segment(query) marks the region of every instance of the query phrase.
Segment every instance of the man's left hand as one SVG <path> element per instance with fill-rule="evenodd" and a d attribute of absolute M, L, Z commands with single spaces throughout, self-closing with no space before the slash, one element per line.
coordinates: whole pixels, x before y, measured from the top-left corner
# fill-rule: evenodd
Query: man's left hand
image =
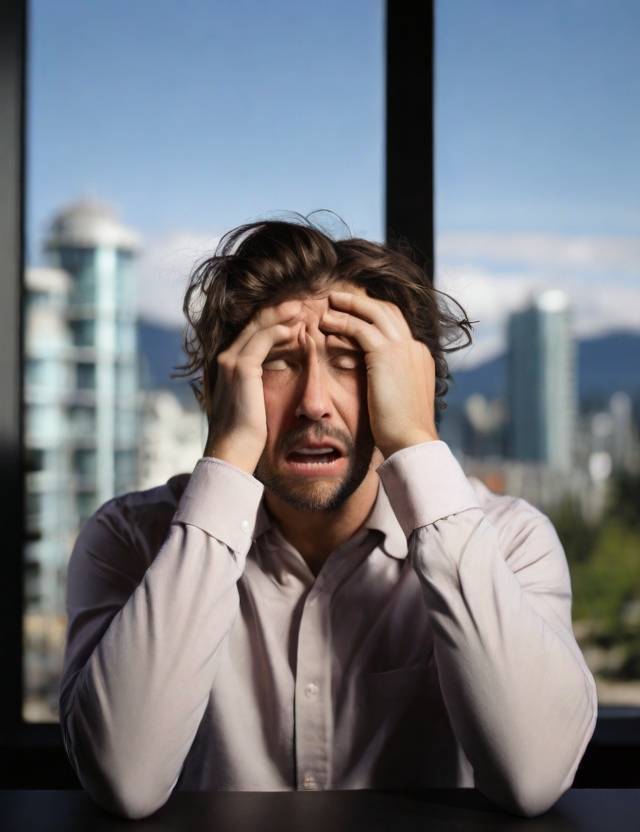
<path fill-rule="evenodd" d="M 407 322 L 397 305 L 391 302 L 348 292 L 331 291 L 329 295 L 330 309 L 324 313 L 319 323 L 320 329 L 354 338 L 363 350 L 367 372 L 367 390 L 370 425 L 375 444 L 386 459 L 397 450 L 427 441 L 438 440 L 434 417 L 435 405 L 435 362 L 426 345 L 414 339 Z"/>

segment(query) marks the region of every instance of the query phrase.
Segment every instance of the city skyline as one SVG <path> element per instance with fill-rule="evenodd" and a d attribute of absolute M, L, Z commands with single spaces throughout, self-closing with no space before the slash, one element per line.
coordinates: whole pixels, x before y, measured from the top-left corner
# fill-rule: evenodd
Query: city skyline
<path fill-rule="evenodd" d="M 131 489 L 153 488 L 177 474 L 189 474 L 201 454 L 207 431 L 206 418 L 197 409 L 184 407 L 174 392 L 142 385 L 132 290 L 136 280 L 134 253 L 139 242 L 135 230 L 122 225 L 114 214 L 94 203 L 81 202 L 63 209 L 54 216 L 47 234 L 48 267 L 27 268 L 25 318 L 25 443 L 28 462 L 25 479 L 27 503 L 25 550 L 25 693 L 22 712 L 27 721 L 57 721 L 57 696 L 65 633 L 65 589 L 69 560 L 80 525 L 101 504 Z M 612 397 L 607 408 L 589 416 L 580 427 L 580 455 L 573 460 L 565 453 L 574 442 L 574 402 L 567 392 L 574 372 L 565 296 L 556 291 L 542 294 L 537 301 L 540 323 L 523 320 L 518 328 L 517 371 L 525 383 L 507 391 L 509 401 L 522 398 L 524 421 L 513 407 L 514 421 L 537 431 L 539 440 L 533 454 L 524 445 L 508 458 L 501 452 L 508 408 L 477 395 L 467 398 L 457 436 L 441 435 L 463 459 L 466 471 L 500 491 L 526 498 L 541 506 L 556 505 L 569 496 L 578 499 L 586 517 L 599 519 L 605 506 L 607 481 L 614 470 L 637 470 L 640 450 L 630 397 L 619 393 Z M 542 404 L 543 418 L 532 426 L 526 411 Z M 537 371 L 527 375 L 525 365 L 531 355 Z M 564 397 L 570 419 L 560 418 Z M 563 351 L 570 361 L 557 363 Z"/>

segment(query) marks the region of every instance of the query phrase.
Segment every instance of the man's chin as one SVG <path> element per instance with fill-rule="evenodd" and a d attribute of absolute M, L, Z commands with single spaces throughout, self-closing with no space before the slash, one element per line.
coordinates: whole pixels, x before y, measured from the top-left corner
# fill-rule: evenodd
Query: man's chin
<path fill-rule="evenodd" d="M 261 461 L 253 474 L 274 496 L 295 508 L 305 511 L 332 511 L 341 507 L 346 501 L 360 486 L 366 477 L 369 470 L 369 464 L 362 461 L 359 466 L 354 465 L 354 458 L 350 457 L 342 475 L 329 477 L 302 476 L 293 472 L 285 463 L 275 468 Z"/>

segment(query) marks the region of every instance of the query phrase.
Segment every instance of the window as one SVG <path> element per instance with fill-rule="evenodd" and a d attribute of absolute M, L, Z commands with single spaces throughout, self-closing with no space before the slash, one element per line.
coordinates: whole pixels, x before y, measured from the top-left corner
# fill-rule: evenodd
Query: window
<path fill-rule="evenodd" d="M 64 505 L 57 504 L 60 528 L 48 528 L 42 516 L 47 500 L 32 515 L 41 537 L 29 557 L 46 557 L 51 567 L 42 571 L 29 615 L 64 616 L 64 605 L 52 602 L 80 522 L 116 494 L 163 483 L 170 475 L 191 469 L 202 452 L 201 420 L 190 388 L 169 378 L 181 356 L 182 296 L 193 262 L 212 250 L 223 231 L 258 217 L 332 208 L 356 234 L 383 238 L 383 0 L 303 5 L 284 0 L 267 6 L 231 4 L 213 7 L 202 0 L 185 9 L 141 2 L 133 18 L 126 6 L 32 0 L 30 8 L 27 265 L 30 299 L 27 309 L 27 386 L 48 388 L 49 399 L 26 397 L 27 454 L 45 445 L 63 450 L 55 471 L 42 462 L 48 490 L 70 496 Z M 28 636 L 25 651 L 36 689 L 26 691 L 30 715 L 55 720 L 49 709 L 56 678 L 38 671 L 39 661 L 60 665 L 62 643 L 50 645 L 53 652 L 45 659 L 40 641 L 32 656 Z M 36 311 L 46 305 L 46 333 L 54 333 L 61 348 L 52 353 Z M 166 393 L 174 406 L 146 407 L 145 396 L 161 401 Z M 150 384 L 142 381 L 139 366 L 150 367 Z M 51 600 L 50 609 L 37 608 L 37 598 Z M 340 231 L 337 219 L 319 216 L 325 222 Z M 25 633 L 36 632 L 25 619 Z"/>
<path fill-rule="evenodd" d="M 637 369 L 640 352 L 640 261 L 638 254 L 640 171 L 637 160 L 640 120 L 636 107 L 640 70 L 637 36 L 640 14 L 636 3 L 603 4 L 474 2 L 439 0 L 436 5 L 436 248 L 438 286 L 460 300 L 477 324 L 474 345 L 451 362 L 454 380 L 441 432 L 471 473 L 494 489 L 525 497 L 552 517 L 564 545 L 572 575 L 574 631 L 597 681 L 600 705 L 640 705 L 640 642 L 637 612 L 640 605 L 640 527 L 636 516 L 640 486 L 640 382 Z"/>
<path fill-rule="evenodd" d="M 95 364 L 91 363 L 80 363 L 76 365 L 76 388 L 79 390 L 91 390 L 95 388 Z"/>
<path fill-rule="evenodd" d="M 225 227 L 272 209 L 277 198 L 279 208 L 296 207 L 304 212 L 320 206 L 331 206 L 353 223 L 352 230 L 379 239 L 375 224 L 358 218 L 383 204 L 379 197 L 382 190 L 377 174 L 386 169 L 386 229 L 388 239 L 405 234 L 412 241 L 419 242 L 427 258 L 431 251 L 431 71 L 428 51 L 422 49 L 425 42 L 430 44 L 430 33 L 425 37 L 424 20 L 417 26 L 413 18 L 408 28 L 398 4 L 388 3 L 388 32 L 387 68 L 388 100 L 385 166 L 382 165 L 382 96 L 378 98 L 382 61 L 379 52 L 383 4 L 354 2 L 350 5 L 357 20 L 355 26 L 342 25 L 338 37 L 352 37 L 367 45 L 365 54 L 354 48 L 350 49 L 355 70 L 346 73 L 341 66 L 340 80 L 345 93 L 363 106 L 361 110 L 352 106 L 353 124 L 343 124 L 341 138 L 355 137 L 362 154 L 355 168 L 344 155 L 345 168 L 328 169 L 345 149 L 342 141 L 331 148 L 332 134 L 326 135 L 326 123 L 333 124 L 336 108 L 324 119 L 318 110 L 319 129 L 315 131 L 326 145 L 327 175 L 324 176 L 328 188 L 339 182 L 351 183 L 343 201 L 328 194 L 324 198 L 316 196 L 309 204 L 292 206 L 286 196 L 287 181 L 277 163 L 270 166 L 271 184 L 260 179 L 263 171 L 227 165 L 226 178 L 240 184 L 225 204 L 233 218 L 225 217 Z M 77 147 L 59 142 L 57 151 L 49 139 L 67 121 L 83 148 L 94 148 L 94 135 L 88 132 L 88 125 L 99 124 L 89 118 L 79 119 L 65 107 L 65 118 L 59 119 L 59 98 L 54 95 L 55 89 L 68 91 L 77 82 L 76 73 L 60 62 L 51 74 L 54 53 L 64 54 L 65 45 L 56 39 L 59 35 L 73 37 L 83 52 L 82 66 L 116 66 L 119 63 L 111 58 L 108 38 L 96 44 L 96 32 L 107 32 L 110 25 L 120 26 L 126 37 L 134 40 L 137 34 L 135 26 L 121 26 L 113 7 L 103 10 L 91 3 L 74 18 L 70 4 L 56 4 L 56 21 L 48 14 L 47 4 L 35 0 L 29 5 L 29 64 L 27 75 L 29 85 L 27 142 L 20 132 L 21 78 L 23 24 L 20 18 L 20 1 L 10 3 L 17 15 L 9 15 L 4 57 L 7 80 L 0 93 L 9 128 L 5 133 L 7 154 L 0 157 L 0 196 L 8 210 L 2 212 L 0 222 L 6 243 L 2 265 L 8 279 L 0 281 L 0 342 L 4 360 L 0 369 L 3 380 L 5 415 L 18 412 L 20 386 L 15 374 L 19 365 L 19 336 L 14 313 L 20 295 L 22 276 L 20 254 L 21 229 L 20 211 L 15 210 L 26 198 L 27 216 L 25 261 L 28 267 L 26 278 L 40 258 L 39 235 L 43 236 L 62 200 L 59 199 L 60 183 L 74 184 L 63 201 L 76 199 L 79 193 L 87 193 L 82 181 L 85 153 L 78 153 Z M 6 751 L 16 783 L 37 783 L 39 787 L 46 782 L 54 787 L 77 787 L 77 782 L 64 776 L 68 764 L 60 744 L 59 727 L 45 723 L 57 719 L 54 692 L 56 668 L 60 659 L 60 645 L 64 642 L 65 616 L 41 615 L 43 587 L 49 587 L 54 598 L 64 585 L 64 567 L 56 566 L 54 574 L 41 578 L 46 557 L 37 549 L 42 541 L 24 544 L 22 560 L 6 559 L 4 575 L 10 601 L 0 607 L 4 638 L 6 682 L 1 688 L 3 727 L 10 746 Z M 182 396 L 183 390 L 179 386 L 161 388 L 166 383 L 167 371 L 177 360 L 175 323 L 164 310 L 175 307 L 175 295 L 166 285 L 174 280 L 179 284 L 186 270 L 186 264 L 213 245 L 217 226 L 213 216 L 202 209 L 202 198 L 198 204 L 198 216 L 207 217 L 205 228 L 196 235 L 174 233 L 165 215 L 170 204 L 172 216 L 184 217 L 186 204 L 192 200 L 191 190 L 183 200 L 161 199 L 156 205 L 156 224 L 141 229 L 154 243 L 144 261 L 138 260 L 138 274 L 152 275 L 144 285 L 151 288 L 147 293 L 147 317 L 139 317 L 137 327 L 146 340 L 141 352 L 155 358 L 146 377 L 155 396 L 146 404 L 146 411 L 161 411 L 163 419 L 170 417 L 173 435 L 182 436 L 186 432 L 178 427 L 188 423 L 185 414 L 178 422 L 173 416 L 180 410 L 173 403 L 165 407 L 155 406 L 164 401 L 167 390 Z M 622 748 L 620 741 L 602 766 L 602 757 L 597 753 L 591 756 L 596 765 L 591 770 L 593 782 L 584 782 L 579 785 L 634 785 L 632 757 L 638 746 L 638 720 L 617 718 L 620 710 L 606 708 L 599 714 L 598 726 L 603 728 L 602 739 L 607 746 L 623 735 L 628 748 Z M 2 424 L 7 438 L 4 463 L 0 471 L 7 484 L 4 507 L 9 529 L 14 529 L 11 548 L 17 552 L 25 510 L 20 499 L 21 423 L 13 417 Z M 438 8 L 438 72 L 442 79 L 444 71 L 442 61 L 443 44 L 451 53 L 477 49 L 480 44 L 472 4 L 458 6 L 468 15 L 469 29 L 454 39 L 443 39 L 443 10 Z M 71 357 L 92 360 L 96 341 L 94 319 L 87 319 L 86 327 L 79 322 L 86 310 L 75 309 L 66 323 L 80 354 Z M 480 435 L 482 448 L 474 456 L 496 456 L 494 440 L 502 435 L 500 406 L 487 406 L 486 390 L 482 400 L 475 399 L 475 410 L 494 427 Z M 74 515 L 76 501 L 83 504 L 86 517 L 98 500 L 97 493 L 75 494 L 73 481 L 58 492 L 73 496 L 74 508 L 63 512 L 65 517 L 73 519 L 69 542 L 62 550 L 68 552 L 80 520 Z M 119 207 L 129 224 L 139 227 L 136 204 L 121 201 L 117 186 L 129 180 L 112 165 L 108 174 L 116 173 L 107 198 Z M 146 65 L 164 67 L 169 84 L 192 82 L 188 74 L 193 65 L 190 60 L 178 61 L 178 71 L 167 60 L 147 61 Z M 611 422 L 596 415 L 588 419 L 598 437 L 598 447 L 610 442 L 619 449 L 626 445 L 615 438 L 625 434 L 611 429 Z M 449 221 L 438 207 L 439 283 L 447 289 L 446 240 L 442 233 Z M 118 145 L 122 119 L 110 120 L 106 112 L 100 126 L 104 142 L 111 149 Z M 140 185 L 142 174 L 156 169 L 153 146 L 148 154 L 135 147 L 132 152 L 141 169 L 134 171 L 135 184 Z M 458 118 L 447 126 L 447 140 L 455 137 L 474 127 L 473 95 L 468 102 L 469 119 L 461 127 Z M 464 202 L 455 196 L 450 182 L 446 188 L 456 207 L 455 220 L 448 230 L 464 230 L 468 217 L 459 208 Z M 156 484 L 161 461 L 166 463 L 167 455 L 160 449 L 144 456 L 154 459 L 145 488 Z M 164 137 L 157 145 L 161 160 L 167 156 L 165 148 L 175 142 L 171 130 L 156 129 L 155 134 Z M 243 200 L 256 191 L 271 195 L 270 203 L 243 208 Z M 64 462 L 68 452 L 56 438 L 52 446 L 61 452 L 55 467 L 60 473 L 71 470 L 71 463 Z M 617 400 L 609 416 L 625 420 L 629 411 L 627 399 Z M 30 446 L 26 432 L 23 454 L 28 470 L 34 454 L 50 453 Z M 219 134 L 211 146 L 203 169 L 208 169 L 219 157 Z M 223 66 L 215 75 L 228 89 L 239 90 Z M 635 100 L 633 85 L 639 76 L 634 70 L 627 73 L 627 100 Z M 638 144 L 629 119 L 620 120 L 620 130 L 627 134 L 627 141 Z M 608 381 L 618 368 L 605 358 L 600 363 L 605 372 L 594 380 L 605 377 Z M 35 194 L 46 178 L 57 185 L 48 197 L 44 192 L 36 201 Z M 617 4 L 607 12 L 611 18 L 628 13 L 629 3 Z M 327 54 L 337 55 L 334 42 L 335 27 L 327 33 Z M 126 115 L 136 114 L 137 103 L 128 99 L 120 102 Z M 251 134 L 244 129 L 240 148 L 251 161 L 253 153 L 246 153 Z M 27 194 L 19 174 L 22 168 L 23 148 L 31 155 L 25 159 Z M 210 188 L 204 176 L 200 190 L 206 190 L 208 200 L 216 199 L 216 188 Z M 308 53 L 304 40 L 289 37 L 292 48 Z M 147 425 L 146 436 L 158 438 L 158 419 Z M 632 352 L 632 342 L 621 339 L 630 356 L 629 366 L 640 359 Z M 500 78 L 484 80 L 486 89 L 500 89 Z M 295 135 L 297 147 L 303 147 L 306 159 L 310 151 L 309 143 L 300 141 L 300 132 Z M 438 117 L 438 144 L 441 153 L 443 124 L 441 110 Z M 22 694 L 22 674 L 17 670 L 24 658 L 24 703 L 17 710 Z M 593 403 L 602 395 L 597 382 L 589 393 Z M 473 306 L 457 286 L 448 285 L 474 311 Z M 58 765 L 39 768 L 44 758 L 60 760 Z M 326 18 L 334 20 L 339 10 L 328 5 Z M 168 182 L 171 179 L 172 169 L 162 169 L 160 179 Z M 261 134 L 266 146 L 285 146 L 274 142 L 272 137 Z M 200 21 L 195 14 L 185 25 L 198 29 Z M 21 614 L 17 599 L 24 595 L 24 620 L 19 620 Z M 181 446 L 180 460 L 187 459 L 192 450 Z M 254 27 L 265 32 L 270 31 L 258 17 Z M 265 108 L 272 92 L 267 88 L 261 97 Z M 429 17 L 431 3 L 416 4 Z M 495 484 L 498 489 L 504 478 L 495 468 Z M 168 334 L 169 348 L 162 350 L 168 339 L 157 340 L 157 333 Z M 456 164 L 462 173 L 464 154 L 458 153 Z M 630 183 L 637 172 L 633 167 L 625 170 Z M 147 34 L 156 32 L 142 19 L 141 25 Z M 555 67 L 549 67 L 550 87 L 553 88 Z M 95 6 L 90 12 L 98 15 L 98 20 L 88 20 L 89 5 Z M 635 310 L 635 299 L 619 308 Z M 202 36 L 212 42 L 212 33 L 202 28 Z M 224 38 L 224 31 L 212 30 L 214 38 Z M 132 118 L 127 118 L 127 135 L 131 137 Z M 492 191 L 489 183 L 482 189 L 483 198 Z M 305 159 L 292 159 L 291 171 Z M 442 84 L 438 86 L 439 107 L 442 107 Z M 307 179 L 298 177 L 304 191 L 307 191 Z M 482 297 L 484 284 L 479 280 L 475 283 Z M 149 130 L 139 131 L 148 145 Z M 284 54 L 285 64 L 291 65 L 292 54 Z M 636 26 L 626 26 L 627 35 L 632 36 Z M 305 64 L 304 83 L 309 80 L 308 64 Z M 101 154 L 104 161 L 115 156 L 111 152 Z M 53 670 L 49 678 L 43 678 L 43 669 Z M 54 467 L 48 461 L 43 463 L 47 473 Z M 593 55 L 599 55 L 600 45 L 594 44 Z M 36 129 L 47 141 L 37 141 Z M 195 454 L 205 441 L 202 433 Z M 103 96 L 93 94 L 94 101 L 102 102 Z M 264 38 L 272 50 L 275 41 Z M 567 34 L 566 43 L 571 43 L 573 32 Z M 256 122 L 265 114 L 255 111 Z M 465 207 L 473 208 L 466 194 Z M 144 188 L 136 187 L 136 194 L 144 194 Z M 607 470 L 600 462 L 594 470 Z M 188 389 L 183 402 L 191 401 Z M 152 119 L 146 118 L 146 126 L 153 126 Z M 635 215 L 633 202 L 628 217 Z M 164 53 L 172 55 L 171 43 Z M 247 97 L 237 99 L 244 107 Z M 56 286 L 63 297 L 65 287 Z M 458 378 L 465 368 L 456 368 Z M 57 757 L 41 753 L 55 751 Z M 440 187 L 436 195 L 441 199 L 443 192 Z M 25 313 L 28 311 L 28 298 L 25 298 Z M 501 261 L 506 272 L 509 262 Z M 168 245 L 161 246 L 163 234 Z M 612 119 L 602 119 L 610 127 Z M 442 182 L 442 171 L 438 173 L 439 184 Z M 596 317 L 601 308 L 594 305 Z M 272 82 L 265 76 L 265 87 Z M 376 81 L 368 88 L 369 78 Z M 492 471 L 484 473 L 488 481 Z M 150 21 L 155 26 L 158 15 Z M 541 116 L 540 125 L 548 123 Z M 487 19 L 496 23 L 495 15 Z M 245 109 L 251 118 L 251 107 Z M 633 285 L 633 274 L 627 281 Z M 450 432 L 454 421 L 448 421 Z M 24 657 L 21 647 L 24 635 Z M 457 256 L 462 256 L 456 243 Z M 478 431 L 470 435 L 478 439 Z M 627 53 L 619 54 L 626 61 Z M 629 493 L 629 484 L 622 486 Z M 350 84 L 342 83 L 348 76 Z M 598 753 L 598 747 L 588 749 Z"/>
<path fill-rule="evenodd" d="M 74 451 L 74 469 L 80 478 L 91 478 L 95 476 L 96 470 L 96 451 L 92 449 L 85 449 L 79 448 Z"/>
<path fill-rule="evenodd" d="M 95 324 L 93 319 L 88 320 L 74 320 L 70 322 L 70 326 L 73 344 L 79 347 L 92 347 L 95 343 Z"/>

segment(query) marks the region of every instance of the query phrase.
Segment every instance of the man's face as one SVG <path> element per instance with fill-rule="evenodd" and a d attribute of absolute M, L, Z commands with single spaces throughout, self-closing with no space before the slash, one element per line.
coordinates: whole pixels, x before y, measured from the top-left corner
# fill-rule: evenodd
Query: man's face
<path fill-rule="evenodd" d="M 295 338 L 274 348 L 263 363 L 263 381 L 267 428 L 267 443 L 253 475 L 272 493 L 291 506 L 302 510 L 327 511 L 338 509 L 363 481 L 370 467 L 374 447 L 367 407 L 367 378 L 363 352 L 355 339 L 321 331 L 319 327 L 321 315 L 329 307 L 328 289 L 315 295 L 302 297 L 303 305 L 302 319 L 312 344 L 307 339 L 304 351 Z M 333 439 L 346 455 L 335 467 L 318 465 L 312 474 L 300 473 L 287 457 L 292 450 L 306 445 L 308 440 L 317 443 Z M 330 287 L 366 296 L 365 289 L 340 280 Z"/>

